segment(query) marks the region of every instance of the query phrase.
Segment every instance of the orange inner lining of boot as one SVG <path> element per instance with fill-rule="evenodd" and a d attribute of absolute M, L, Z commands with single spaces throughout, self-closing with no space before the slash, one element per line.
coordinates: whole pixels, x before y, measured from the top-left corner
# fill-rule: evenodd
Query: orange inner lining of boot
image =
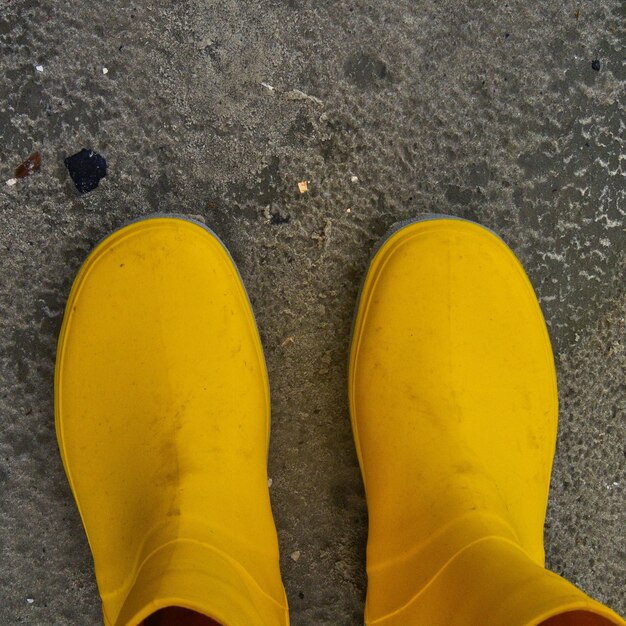
<path fill-rule="evenodd" d="M 179 607 L 167 607 L 156 612 L 146 619 L 141 626 L 222 626 L 217 622 L 201 614 L 191 610 Z"/>
<path fill-rule="evenodd" d="M 603 617 L 587 611 L 582 610 L 578 611 L 572 611 L 553 617 L 541 622 L 540 626 L 611 626 L 615 623 L 613 621 Z"/>

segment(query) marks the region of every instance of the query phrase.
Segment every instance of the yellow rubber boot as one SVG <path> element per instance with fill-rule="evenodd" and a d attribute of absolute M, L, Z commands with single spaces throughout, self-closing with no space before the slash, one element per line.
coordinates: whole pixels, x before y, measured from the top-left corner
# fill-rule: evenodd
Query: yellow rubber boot
<path fill-rule="evenodd" d="M 551 346 L 538 302 L 523 269 L 509 248 L 486 228 L 464 220 L 434 216 L 404 225 L 389 236 L 374 256 L 364 282 L 355 320 L 350 359 L 349 396 L 353 430 L 367 497 L 369 520 L 367 559 L 368 583 L 365 622 L 382 626 L 462 626 L 601 625 L 626 623 L 617 615 L 544 567 L 543 529 L 557 428 L 557 389 Z"/>
<path fill-rule="evenodd" d="M 159 217 L 133 223 L 112 234 L 93 251 L 77 276 L 68 301 L 58 346 L 55 387 L 56 430 L 63 462 L 90 542 L 106 626 L 135 626 L 165 622 L 167 615 L 178 615 L 177 625 L 213 623 L 208 617 L 224 626 L 287 626 L 287 603 L 279 572 L 277 538 L 270 507 L 266 463 L 269 432 L 269 393 L 264 357 L 253 314 L 236 267 L 218 238 L 202 225 L 181 219 Z M 161 611 L 169 607 L 180 607 L 186 611 Z"/>

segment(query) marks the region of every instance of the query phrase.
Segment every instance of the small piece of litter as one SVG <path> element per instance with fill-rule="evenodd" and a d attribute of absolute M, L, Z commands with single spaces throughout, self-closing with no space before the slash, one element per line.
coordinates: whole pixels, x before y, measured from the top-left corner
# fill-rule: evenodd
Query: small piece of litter
<path fill-rule="evenodd" d="M 290 556 L 293 561 L 296 562 L 300 559 L 301 553 L 299 550 L 297 550 L 292 553 L 291 554 Z"/>
<path fill-rule="evenodd" d="M 293 336 L 289 336 L 281 343 L 281 347 L 285 348 L 286 347 L 291 344 L 294 343 L 294 338 Z"/>
<path fill-rule="evenodd" d="M 351 208 L 347 208 L 346 211 L 347 214 L 351 214 L 352 211 Z"/>
<path fill-rule="evenodd" d="M 601 64 L 599 60 L 597 59 L 596 59 L 592 61 L 591 66 L 594 71 L 600 71 L 601 67 Z"/>
<path fill-rule="evenodd" d="M 34 599 L 32 598 L 27 598 L 26 600 L 28 604 L 32 604 L 34 603 Z"/>
<path fill-rule="evenodd" d="M 298 188 L 301 194 L 307 193 L 309 190 L 309 181 L 304 180 L 306 181 L 302 181 L 298 182 Z"/>
<path fill-rule="evenodd" d="M 108 74 L 109 71 L 107 67 L 103 67 L 102 69 L 102 73 L 105 75 Z"/>
<path fill-rule="evenodd" d="M 22 162 L 16 169 L 14 174 L 16 179 L 24 178 L 29 176 L 40 169 L 42 160 L 41 153 L 39 152 L 35 152 Z"/>
<path fill-rule="evenodd" d="M 270 91 L 275 91 L 275 88 L 271 85 L 267 83 L 263 82 L 259 83 L 264 87 Z"/>
<path fill-rule="evenodd" d="M 268 487 L 271 487 L 273 483 L 273 479 L 272 478 L 268 478 Z"/>
<path fill-rule="evenodd" d="M 90 149 L 82 149 L 81 151 L 65 159 L 64 163 L 79 193 L 83 194 L 92 191 L 97 188 L 101 179 L 107 175 L 107 164 L 104 157 Z"/>
<path fill-rule="evenodd" d="M 298 89 L 294 89 L 289 91 L 284 94 L 286 98 L 290 100 L 299 101 L 306 100 L 314 103 L 320 106 L 323 106 L 323 101 L 316 97 L 305 93 Z"/>
<path fill-rule="evenodd" d="M 14 186 L 18 181 L 18 179 L 16 178 L 11 178 L 6 181 L 6 185 L 9 186 Z"/>
<path fill-rule="evenodd" d="M 352 183 L 356 183 L 360 181 L 359 180 L 358 176 L 354 175 L 352 175 L 350 180 L 351 180 Z"/>
<path fill-rule="evenodd" d="M 286 224 L 290 222 L 290 215 L 283 216 L 280 212 L 277 211 L 270 214 L 269 222 L 273 225 L 277 225 Z"/>
<path fill-rule="evenodd" d="M 44 69 L 43 65 L 35 65 L 35 70 L 38 72 L 43 72 L 44 70 Z"/>

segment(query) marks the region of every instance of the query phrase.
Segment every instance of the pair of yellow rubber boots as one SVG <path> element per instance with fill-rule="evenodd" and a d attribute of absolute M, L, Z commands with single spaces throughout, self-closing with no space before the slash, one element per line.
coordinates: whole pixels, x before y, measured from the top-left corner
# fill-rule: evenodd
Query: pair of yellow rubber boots
<path fill-rule="evenodd" d="M 217 237 L 202 225 L 182 218 L 157 217 L 129 224 L 100 243 L 82 267 L 70 294 L 59 342 L 55 386 L 56 425 L 62 458 L 90 542 L 106 626 L 286 626 L 290 620 L 279 569 L 277 539 L 269 501 L 266 462 L 270 423 L 269 388 L 262 349 L 250 304 L 234 263 Z M 543 528 L 557 425 L 557 388 L 551 348 L 539 305 L 522 267 L 504 243 L 487 229 L 462 219 L 430 216 L 403 225 L 392 232 L 375 253 L 362 289 L 353 332 L 348 383 L 352 425 L 369 508 L 367 624 L 386 626 L 501 626 L 626 624 L 620 617 L 544 567 Z"/>

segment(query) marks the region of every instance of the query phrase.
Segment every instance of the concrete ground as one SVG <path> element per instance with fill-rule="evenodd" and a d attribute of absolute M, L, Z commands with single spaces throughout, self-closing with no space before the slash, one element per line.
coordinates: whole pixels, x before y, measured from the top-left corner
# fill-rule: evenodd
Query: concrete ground
<path fill-rule="evenodd" d="M 157 211 L 200 215 L 229 245 L 251 295 L 266 352 L 272 390 L 273 426 L 270 459 L 271 490 L 282 552 L 282 566 L 294 625 L 354 625 L 362 623 L 366 508 L 350 430 L 346 398 L 346 355 L 355 296 L 373 244 L 396 221 L 428 212 L 443 212 L 477 220 L 500 233 L 522 260 L 538 292 L 552 335 L 560 384 L 561 422 L 546 532 L 548 566 L 624 614 L 625 346 L 623 121 L 624 117 L 624 6 L 617 0 L 498 0 L 389 0 L 385 2 L 312 0 L 111 0 L 104 2 L 5 0 L 0 5 L 0 326 L 1 330 L 0 455 L 0 624 L 96 626 L 102 622 L 89 552 L 60 462 L 53 427 L 52 387 L 55 343 L 72 278 L 94 243 L 127 220 Z M 106 156 L 109 174 L 95 191 L 79 196 L 62 161 L 84 147 Z M 43 153 L 41 170 L 9 186 L 15 168 L 34 150 Z M 296 183 L 310 180 L 309 193 L 300 194 Z"/>

